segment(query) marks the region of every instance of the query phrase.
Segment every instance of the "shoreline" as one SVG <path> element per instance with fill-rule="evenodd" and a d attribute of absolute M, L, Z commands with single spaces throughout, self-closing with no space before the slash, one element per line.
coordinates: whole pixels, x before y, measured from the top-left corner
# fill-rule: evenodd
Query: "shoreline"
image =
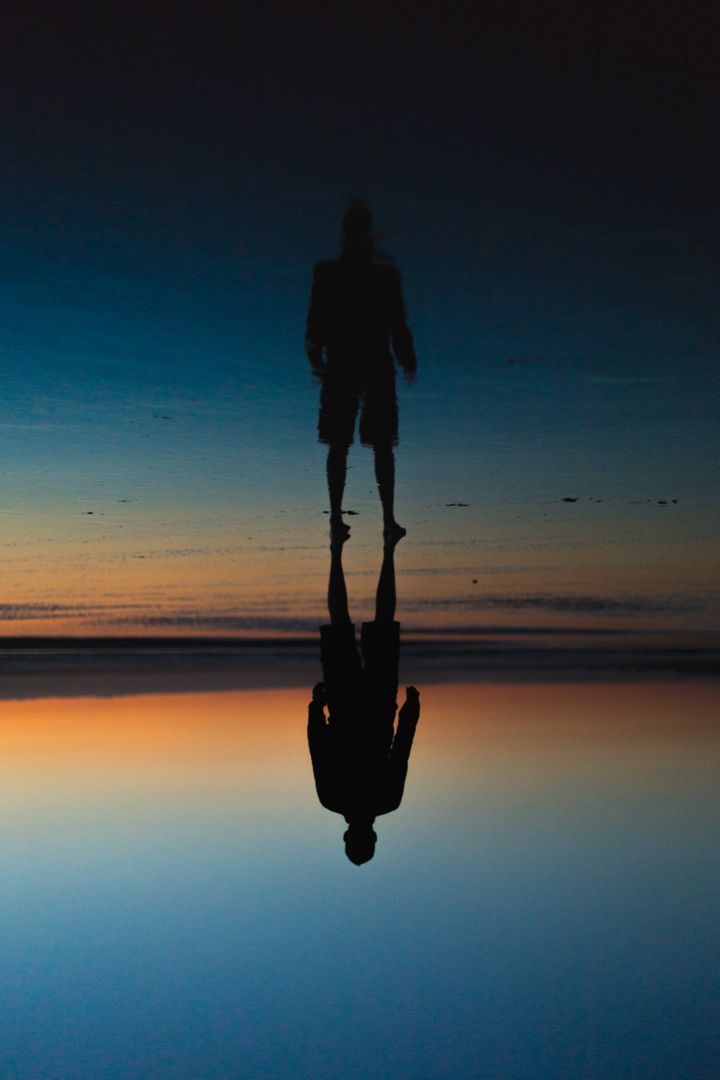
<path fill-rule="evenodd" d="M 309 688 L 322 678 L 317 639 L 230 640 L 116 639 L 26 640 L 8 645 L 7 640 L 0 643 L 0 701 L 57 697 L 103 697 L 302 687 Z M 402 640 L 399 682 L 423 684 L 474 682 L 555 682 L 640 680 L 715 679 L 720 675 L 720 650 L 713 644 L 680 647 L 660 640 L 657 644 L 617 642 L 577 643 L 520 642 L 509 640 L 466 641 Z"/>

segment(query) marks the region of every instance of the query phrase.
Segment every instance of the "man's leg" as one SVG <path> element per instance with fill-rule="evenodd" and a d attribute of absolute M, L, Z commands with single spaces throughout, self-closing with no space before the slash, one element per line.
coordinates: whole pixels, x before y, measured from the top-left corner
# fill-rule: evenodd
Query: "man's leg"
<path fill-rule="evenodd" d="M 330 505 L 330 520 L 331 534 L 343 540 L 348 538 L 350 530 L 342 521 L 342 503 L 346 479 L 347 465 L 348 445 L 344 443 L 338 443 L 332 442 L 329 447 L 327 459 L 327 476 Z"/>
<path fill-rule="evenodd" d="M 395 467 L 392 443 L 374 443 L 374 456 L 375 472 L 383 513 L 384 541 L 392 546 L 406 535 L 406 530 L 395 521 L 394 512 Z"/>

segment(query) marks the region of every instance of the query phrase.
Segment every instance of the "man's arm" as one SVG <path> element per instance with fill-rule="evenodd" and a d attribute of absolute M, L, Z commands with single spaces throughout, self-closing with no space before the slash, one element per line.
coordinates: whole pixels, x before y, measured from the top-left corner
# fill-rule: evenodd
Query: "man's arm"
<path fill-rule="evenodd" d="M 402 800 L 408 768 L 410 754 L 420 711 L 419 695 L 415 686 L 408 686 L 406 694 L 406 700 L 399 713 L 397 730 L 392 745 L 389 756 L 384 804 L 379 813 L 391 812 L 399 807 Z"/>
<path fill-rule="evenodd" d="M 325 334 L 321 278 L 321 274 L 318 266 L 316 266 L 313 275 L 313 281 L 306 322 L 305 349 L 313 376 L 321 380 L 325 369 L 325 363 L 323 354 L 325 343 Z"/>
<path fill-rule="evenodd" d="M 325 720 L 326 693 L 324 683 L 317 683 L 313 691 L 313 697 L 308 707 L 308 744 L 316 790 L 321 805 L 327 809 L 337 813 L 344 813 L 343 806 L 342 790 L 338 788 L 336 757 L 334 750 L 333 728 Z"/>
<path fill-rule="evenodd" d="M 420 706 L 419 693 L 415 686 L 408 686 L 406 690 L 406 699 L 398 714 L 398 724 L 391 751 L 391 759 L 397 755 L 398 759 L 403 759 L 407 764 L 420 712 Z"/>
<path fill-rule="evenodd" d="M 312 699 L 308 706 L 308 734 L 310 738 L 321 728 L 325 728 L 326 724 L 326 718 L 324 709 L 326 704 L 326 695 L 324 683 L 317 683 L 313 689 L 313 694 Z"/>
<path fill-rule="evenodd" d="M 412 334 L 408 325 L 403 296 L 400 273 L 393 269 L 393 284 L 391 310 L 391 345 L 398 364 L 402 367 L 405 375 L 410 380 L 414 380 L 417 369 L 417 361 Z"/>

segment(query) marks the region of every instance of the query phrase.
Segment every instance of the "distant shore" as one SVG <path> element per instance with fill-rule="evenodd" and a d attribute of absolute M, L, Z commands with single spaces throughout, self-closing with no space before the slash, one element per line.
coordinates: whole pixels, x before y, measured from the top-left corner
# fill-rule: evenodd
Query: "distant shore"
<path fill-rule="evenodd" d="M 316 637 L 282 639 L 192 638 L 82 638 L 20 637 L 0 639 L 0 700 L 32 698 L 180 693 L 311 686 L 322 677 Z M 403 636 L 400 679 L 404 683 L 426 683 L 480 681 L 562 681 L 649 678 L 717 677 L 720 673 L 720 650 L 716 640 L 698 640 L 697 634 L 678 644 L 678 638 L 634 641 L 625 634 L 579 641 L 565 637 L 524 640 L 516 635 L 491 635 L 479 640 Z"/>

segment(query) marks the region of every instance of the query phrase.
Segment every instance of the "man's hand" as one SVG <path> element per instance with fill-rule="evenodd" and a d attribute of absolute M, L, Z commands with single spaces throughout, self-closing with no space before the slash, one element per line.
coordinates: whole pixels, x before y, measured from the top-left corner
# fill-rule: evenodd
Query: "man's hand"
<path fill-rule="evenodd" d="M 312 699 L 308 707 L 308 732 L 316 731 L 318 727 L 324 727 L 327 722 L 327 718 L 325 712 L 325 706 L 327 701 L 325 685 L 321 682 L 314 687 L 312 693 Z"/>
<path fill-rule="evenodd" d="M 408 686 L 406 689 L 406 700 L 401 709 L 400 708 L 399 719 L 410 719 L 416 722 L 419 716 L 420 707 L 419 696 L 419 692 L 415 686 Z"/>
<path fill-rule="evenodd" d="M 322 347 L 310 343 L 306 343 L 306 351 L 312 375 L 317 381 L 322 381 L 325 369 L 325 365 L 323 357 L 323 351 Z"/>
<path fill-rule="evenodd" d="M 314 686 L 312 694 L 312 700 L 314 704 L 324 707 L 327 703 L 327 698 L 325 685 L 323 682 L 319 682 Z"/>

